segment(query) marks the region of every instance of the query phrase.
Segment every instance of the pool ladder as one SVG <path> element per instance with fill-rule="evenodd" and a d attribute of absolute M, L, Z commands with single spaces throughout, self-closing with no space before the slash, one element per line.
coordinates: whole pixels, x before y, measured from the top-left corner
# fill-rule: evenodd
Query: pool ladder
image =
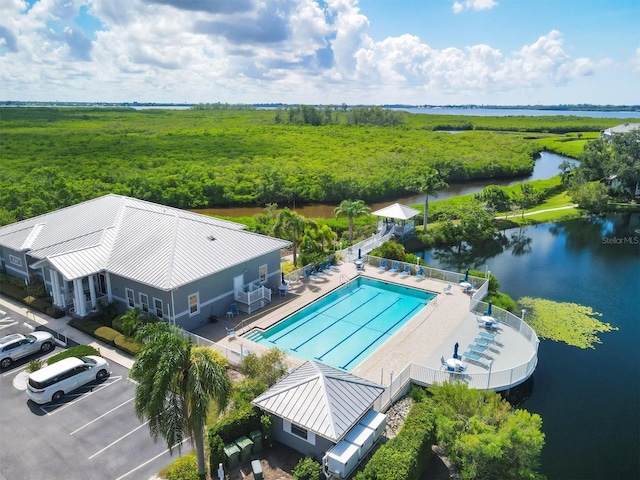
<path fill-rule="evenodd" d="M 349 277 L 345 274 L 344 273 L 340 275 L 340 280 L 341 284 L 344 284 L 349 282 L 350 281 Z"/>

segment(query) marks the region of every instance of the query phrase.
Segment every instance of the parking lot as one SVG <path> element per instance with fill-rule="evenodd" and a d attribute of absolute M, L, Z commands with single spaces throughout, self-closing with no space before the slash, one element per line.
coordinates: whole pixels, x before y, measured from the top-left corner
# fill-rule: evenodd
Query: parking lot
<path fill-rule="evenodd" d="M 46 359 L 62 350 L 59 346 L 45 355 L 36 355 L 16 362 L 9 368 L 0 372 L 0 480 L 79 479 L 113 480 L 126 479 L 149 479 L 175 459 L 178 451 L 171 457 L 162 437 L 156 443 L 151 439 L 147 425 L 138 420 L 134 412 L 135 385 L 128 380 L 128 369 L 110 361 L 111 376 L 101 382 L 93 382 L 65 396 L 60 403 L 39 405 L 29 400 L 25 392 L 27 375 L 25 369 L 29 361 L 35 358 Z M 5 328 L 10 322 L 0 325 L 0 337 L 10 333 L 29 333 L 21 318 L 13 312 L 7 312 L 18 322 Z M 190 443 L 184 442 L 183 454 L 191 449 Z"/>

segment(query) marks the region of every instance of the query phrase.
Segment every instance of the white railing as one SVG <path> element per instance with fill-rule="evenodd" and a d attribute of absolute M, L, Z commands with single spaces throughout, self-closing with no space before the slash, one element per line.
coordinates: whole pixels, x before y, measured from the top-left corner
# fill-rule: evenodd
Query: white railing
<path fill-rule="evenodd" d="M 272 291 L 264 286 L 260 286 L 260 287 L 252 291 L 247 292 L 243 291 L 236 290 L 234 293 L 234 298 L 237 302 L 242 303 L 247 305 L 251 308 L 255 303 L 260 302 L 266 301 L 267 303 L 271 301 L 272 295 Z"/>

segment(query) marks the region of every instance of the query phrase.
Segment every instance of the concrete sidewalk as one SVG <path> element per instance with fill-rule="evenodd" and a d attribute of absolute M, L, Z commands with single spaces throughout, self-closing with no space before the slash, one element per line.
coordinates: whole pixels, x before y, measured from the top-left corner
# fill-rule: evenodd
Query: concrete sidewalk
<path fill-rule="evenodd" d="M 31 309 L 11 298 L 0 294 L 0 309 L 7 310 L 7 314 L 20 324 L 23 324 L 33 329 L 40 327 L 46 328 L 52 332 L 60 345 L 69 346 L 74 343 L 79 344 L 89 345 L 99 350 L 101 356 L 130 370 L 134 361 L 134 357 L 86 334 L 68 325 L 72 317 L 67 316 L 57 319 L 52 318 L 40 312 Z M 14 312 L 18 314 L 18 318 L 15 318 Z"/>

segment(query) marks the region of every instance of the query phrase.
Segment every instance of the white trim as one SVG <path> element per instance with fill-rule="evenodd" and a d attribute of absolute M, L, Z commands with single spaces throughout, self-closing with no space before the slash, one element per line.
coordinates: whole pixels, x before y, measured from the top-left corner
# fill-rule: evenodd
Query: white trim
<path fill-rule="evenodd" d="M 188 298 L 188 307 L 189 315 L 190 317 L 196 315 L 198 315 L 200 312 L 199 291 L 189 295 Z M 196 301 L 195 306 L 195 311 L 192 311 L 191 299 L 195 296 Z"/>
<path fill-rule="evenodd" d="M 150 307 L 149 302 L 149 298 L 147 294 L 142 292 L 139 292 L 139 299 L 140 307 L 141 311 L 146 312 L 148 313 Z M 143 300 L 143 298 L 145 299 L 147 300 Z"/>
<path fill-rule="evenodd" d="M 283 431 L 293 436 L 298 439 L 306 442 L 312 445 L 316 445 L 316 437 L 315 433 L 296 424 L 294 424 L 296 428 L 307 432 L 307 439 L 297 434 L 292 431 L 292 423 L 284 419 L 283 420 Z"/>
<path fill-rule="evenodd" d="M 20 267 L 24 266 L 22 264 L 22 259 L 14 255 L 10 254 L 8 254 L 9 259 L 9 263 L 16 266 Z"/>
<path fill-rule="evenodd" d="M 157 316 L 157 317 L 161 319 L 165 318 L 163 308 L 164 308 L 163 301 L 160 299 L 154 297 L 153 300 L 153 314 Z M 159 302 L 159 305 L 157 305 L 157 302 Z M 157 313 L 160 312 L 160 314 Z"/>
<path fill-rule="evenodd" d="M 135 308 L 135 294 L 134 290 L 125 287 L 125 295 L 127 306 L 128 309 L 132 309 Z"/>

